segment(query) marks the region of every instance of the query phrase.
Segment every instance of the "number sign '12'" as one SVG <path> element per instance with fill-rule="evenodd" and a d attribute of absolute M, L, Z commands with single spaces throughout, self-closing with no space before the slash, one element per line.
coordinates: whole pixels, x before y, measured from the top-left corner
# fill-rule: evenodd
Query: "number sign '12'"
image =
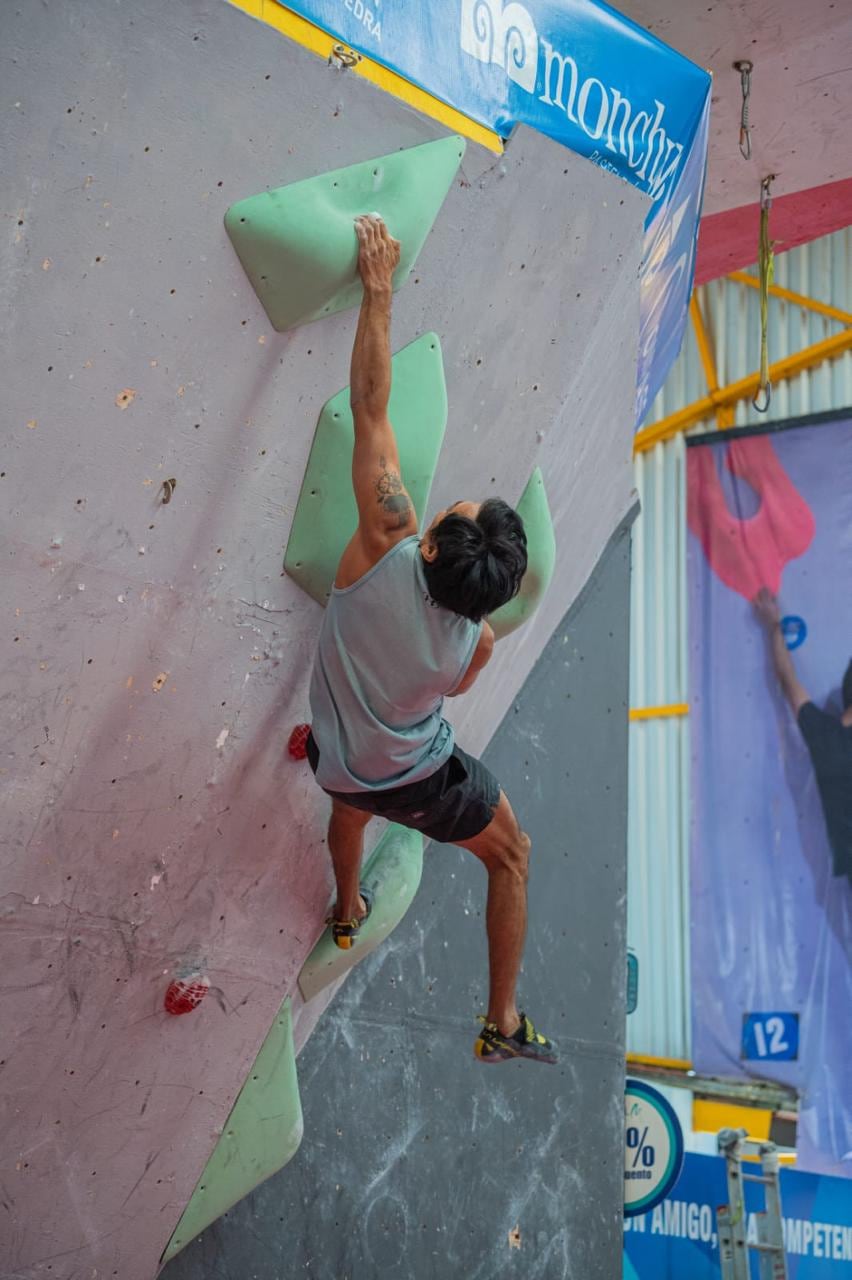
<path fill-rule="evenodd" d="M 799 1038 L 799 1014 L 787 1012 L 744 1013 L 741 1057 L 747 1060 L 794 1060 L 798 1058 Z"/>

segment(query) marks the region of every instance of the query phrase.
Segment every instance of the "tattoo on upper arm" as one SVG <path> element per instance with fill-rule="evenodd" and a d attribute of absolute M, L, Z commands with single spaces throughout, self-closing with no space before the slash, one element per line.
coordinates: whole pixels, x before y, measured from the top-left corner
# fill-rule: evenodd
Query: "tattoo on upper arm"
<path fill-rule="evenodd" d="M 385 469 L 376 480 L 377 501 L 382 507 L 385 514 L 395 522 L 392 527 L 399 529 L 403 528 L 410 520 L 412 508 L 410 500 L 404 489 L 400 475 L 393 470 Z M 382 456 L 379 463 L 385 468 L 385 460 Z"/>

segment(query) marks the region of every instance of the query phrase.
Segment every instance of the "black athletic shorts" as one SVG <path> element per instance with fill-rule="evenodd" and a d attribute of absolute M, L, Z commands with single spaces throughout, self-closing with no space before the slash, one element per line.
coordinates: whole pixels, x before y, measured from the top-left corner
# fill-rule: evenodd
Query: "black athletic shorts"
<path fill-rule="evenodd" d="M 352 807 L 420 831 L 427 837 L 441 843 L 449 843 L 473 838 L 488 826 L 496 811 L 500 794 L 500 783 L 479 760 L 467 754 L 456 745 L 450 757 L 435 773 L 419 781 L 389 790 L 345 793 L 326 791 L 334 798 Z M 319 761 L 319 750 L 311 733 L 306 742 L 307 757 L 315 774 Z"/>

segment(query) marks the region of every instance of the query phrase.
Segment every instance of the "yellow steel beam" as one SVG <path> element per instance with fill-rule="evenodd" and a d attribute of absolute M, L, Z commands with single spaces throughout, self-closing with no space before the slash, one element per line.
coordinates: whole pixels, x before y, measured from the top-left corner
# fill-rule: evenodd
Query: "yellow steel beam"
<path fill-rule="evenodd" d="M 641 721 L 656 718 L 687 715 L 689 711 L 689 703 L 679 703 L 654 706 L 633 708 L 629 709 L 629 720 L 634 721 Z"/>
<path fill-rule="evenodd" d="M 697 293 L 694 292 L 690 300 L 689 310 L 695 333 L 699 354 L 709 391 L 718 390 L 718 380 L 712 351 L 698 300 Z"/>
<path fill-rule="evenodd" d="M 647 451 L 662 441 L 688 429 L 709 416 L 720 406 L 736 404 L 740 400 L 752 397 L 758 388 L 760 380 L 759 372 L 755 372 L 700 399 L 638 432 L 634 441 L 634 453 Z M 794 353 L 770 366 L 769 373 L 773 385 L 789 380 L 802 372 L 827 360 L 835 359 L 852 349 L 852 328 L 848 328 L 827 339 Z"/>
<path fill-rule="evenodd" d="M 711 394 L 718 391 L 718 378 L 712 344 L 706 328 L 698 299 L 697 292 L 694 292 L 690 301 L 690 312 L 699 353 L 708 389 Z M 716 412 L 717 424 L 721 430 L 733 425 L 735 418 L 733 407 L 720 405 Z"/>
<path fill-rule="evenodd" d="M 692 1108 L 692 1123 L 694 1131 L 716 1133 L 725 1128 L 737 1129 L 744 1128 L 750 1138 L 758 1140 L 767 1140 L 769 1136 L 773 1112 L 759 1106 L 746 1106 L 733 1103 L 727 1100 L 721 1101 L 694 1097 Z"/>
<path fill-rule="evenodd" d="M 852 325 L 852 314 L 817 300 L 771 283 L 769 287 L 770 295 L 784 300 L 803 308 L 837 321 L 848 326 Z M 731 272 L 727 278 L 732 281 L 758 290 L 761 284 L 758 278 L 743 272 Z"/>
<path fill-rule="evenodd" d="M 503 150 L 502 139 L 495 133 L 439 100 L 389 69 L 358 53 L 358 60 L 351 67 L 351 73 L 359 76 L 448 127 L 453 132 L 462 134 L 499 155 Z M 330 59 L 335 47 L 341 47 L 339 39 L 296 14 L 284 8 L 274 0 L 228 0 L 231 4 L 273 28 L 324 59 Z"/>
<path fill-rule="evenodd" d="M 634 1053 L 626 1053 L 626 1063 L 641 1066 L 656 1067 L 687 1071 L 692 1070 L 693 1065 L 691 1061 L 643 1055 Z"/>

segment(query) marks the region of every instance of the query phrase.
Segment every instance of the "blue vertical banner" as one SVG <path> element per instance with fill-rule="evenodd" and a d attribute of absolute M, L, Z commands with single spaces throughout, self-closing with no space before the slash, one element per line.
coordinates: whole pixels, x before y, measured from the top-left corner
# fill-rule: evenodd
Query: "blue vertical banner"
<path fill-rule="evenodd" d="M 680 351 L 688 316 L 688 308 L 693 285 L 698 234 L 704 191 L 711 97 L 708 91 L 697 127 L 686 154 L 678 180 L 668 187 L 659 201 L 654 204 L 646 220 L 641 270 L 639 347 L 637 369 L 636 426 L 640 426 Z"/>
<path fill-rule="evenodd" d="M 777 1079 L 799 1090 L 798 1165 L 811 1171 L 852 1178 L 852 839 L 852 726 L 843 728 L 841 689 L 852 646 L 852 410 L 814 423 L 787 424 L 784 429 L 728 432 L 690 440 L 687 455 L 689 657 L 691 766 L 691 922 L 693 1062 L 703 1074 Z M 764 586 L 777 597 L 781 616 L 798 624 L 781 630 L 806 700 L 797 717 L 784 693 L 772 657 L 770 633 L 751 603 Z"/>
<path fill-rule="evenodd" d="M 711 76 L 600 0 L 434 0 L 428 5 L 392 0 L 294 0 L 283 5 L 505 138 L 518 123 L 534 128 L 640 189 L 650 198 L 643 253 L 636 421 L 638 427 L 680 349 L 692 284 L 706 162 Z"/>

